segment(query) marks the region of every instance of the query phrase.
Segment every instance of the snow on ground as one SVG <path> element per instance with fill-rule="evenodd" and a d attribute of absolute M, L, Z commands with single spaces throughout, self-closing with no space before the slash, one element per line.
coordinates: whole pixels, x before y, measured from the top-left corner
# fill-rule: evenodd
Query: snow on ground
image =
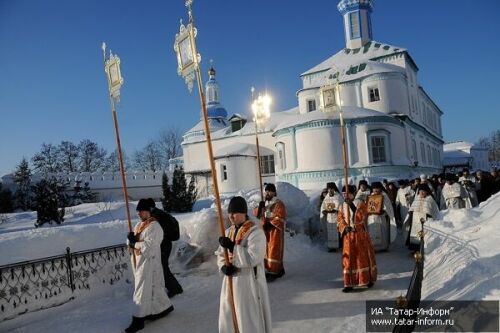
<path fill-rule="evenodd" d="M 498 193 L 480 206 L 472 209 L 448 210 L 443 212 L 442 221 L 437 221 L 427 226 L 426 239 L 424 276 L 422 294 L 423 299 L 434 300 L 438 299 L 449 300 L 500 300 L 500 235 L 499 231 L 500 221 L 500 193 Z"/>
<path fill-rule="evenodd" d="M 365 300 L 392 299 L 406 292 L 414 262 L 399 239 L 390 252 L 377 254 L 379 274 L 378 281 L 372 289 L 346 294 L 342 293 L 341 253 L 329 253 L 317 240 L 313 241 L 303 232 L 316 229 L 310 225 L 319 222 L 316 214 L 317 194 L 311 199 L 301 191 L 288 184 L 278 183 L 278 192 L 288 208 L 290 230 L 287 234 L 285 260 L 286 274 L 284 278 L 269 284 L 274 332 L 312 332 L 365 331 Z M 174 243 L 171 259 L 171 267 L 186 291 L 173 299 L 175 311 L 166 318 L 147 325 L 144 332 L 217 332 L 221 277 L 217 270 L 214 253 L 219 233 L 216 213 L 211 200 L 202 200 L 195 205 L 196 212 L 176 215 L 181 227 L 181 239 Z M 38 229 L 34 228 L 35 213 L 24 213 L 10 214 L 7 221 L 0 225 L 0 253 L 10 255 L 2 255 L 0 265 L 65 253 L 66 246 L 70 246 L 73 251 L 123 243 L 127 231 L 124 204 L 119 202 L 78 205 L 67 210 L 66 222 L 59 226 L 44 226 Z M 97 287 L 85 292 L 77 292 L 75 300 L 57 307 L 25 314 L 0 323 L 0 332 L 30 332 L 35 331 L 68 332 L 121 332 L 129 323 L 132 312 L 133 284 L 121 283 L 111 287 Z M 249 202 L 250 208 L 256 205 L 261 198 L 257 190 L 242 194 Z M 223 211 L 227 209 L 229 198 L 223 198 Z M 131 211 L 135 217 L 135 203 L 131 203 Z"/>
<path fill-rule="evenodd" d="M 392 248 L 390 252 L 377 254 L 379 273 L 378 281 L 372 289 L 347 294 L 340 292 L 343 285 L 341 274 L 341 253 L 327 253 L 322 246 L 311 242 L 307 236 L 299 235 L 292 237 L 288 235 L 286 239 L 286 248 L 285 261 L 286 275 L 281 279 L 269 284 L 273 322 L 273 332 L 365 332 L 365 300 L 392 300 L 404 293 L 408 286 L 414 262 L 399 240 Z M 75 300 L 58 307 L 26 314 L 4 322 L 0 322 L 0 332 L 20 332 L 47 331 L 55 333 L 101 332 L 106 333 L 121 332 L 128 326 L 132 312 L 133 285 L 122 284 L 111 288 L 107 287 L 79 295 Z M 167 317 L 156 322 L 147 324 L 143 332 L 194 332 L 217 332 L 219 297 L 222 278 L 217 272 L 215 257 L 211 259 L 196 268 L 180 272 L 175 270 L 184 289 L 184 293 L 173 298 L 175 310 Z"/>

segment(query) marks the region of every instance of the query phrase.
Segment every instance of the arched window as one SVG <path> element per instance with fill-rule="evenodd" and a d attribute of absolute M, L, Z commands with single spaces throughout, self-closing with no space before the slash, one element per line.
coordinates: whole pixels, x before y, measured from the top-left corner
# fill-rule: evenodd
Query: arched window
<path fill-rule="evenodd" d="M 277 142 L 276 145 L 278 161 L 278 165 L 280 170 L 285 170 L 286 168 L 286 161 L 285 148 L 285 144 L 282 142 Z"/>

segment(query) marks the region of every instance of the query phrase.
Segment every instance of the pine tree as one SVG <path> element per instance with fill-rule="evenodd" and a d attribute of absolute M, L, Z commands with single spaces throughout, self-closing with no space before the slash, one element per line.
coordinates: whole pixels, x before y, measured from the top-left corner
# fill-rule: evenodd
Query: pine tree
<path fill-rule="evenodd" d="M 91 191 L 90 187 L 88 182 L 85 182 L 83 187 L 82 190 L 82 199 L 83 203 L 90 203 L 95 202 L 97 198 L 97 194 Z"/>
<path fill-rule="evenodd" d="M 75 186 L 73 188 L 73 194 L 71 200 L 71 205 L 76 206 L 74 205 L 78 205 L 84 203 L 82 190 L 81 181 L 82 180 L 78 180 L 75 182 Z"/>
<path fill-rule="evenodd" d="M 188 188 L 184 171 L 182 167 L 178 168 L 176 167 L 174 170 L 172 185 L 171 189 L 172 197 L 172 211 L 179 212 L 187 212 L 191 211 L 193 206 L 196 199 L 197 193 L 194 181 L 192 177 Z"/>
<path fill-rule="evenodd" d="M 17 186 L 17 189 L 15 193 L 15 207 L 24 211 L 31 209 L 32 204 L 31 183 L 31 171 L 28 164 L 27 159 L 23 158 L 20 163 L 17 167 L 14 176 L 14 181 Z"/>
<path fill-rule="evenodd" d="M 196 201 L 198 193 L 197 191 L 195 182 L 194 177 L 191 177 L 187 192 L 187 199 L 186 203 L 188 211 L 192 211 L 193 206 Z"/>
<path fill-rule="evenodd" d="M 34 186 L 33 187 L 33 191 L 35 195 L 37 217 L 36 228 L 47 222 L 51 224 L 55 221 L 58 225 L 64 221 L 65 209 L 69 201 L 65 192 L 66 188 L 66 184 L 54 177 L 47 179 L 43 179 Z"/>
<path fill-rule="evenodd" d="M 171 206 L 172 211 L 177 212 L 183 212 L 183 200 L 185 196 L 186 188 L 186 182 L 183 176 L 183 170 L 177 167 L 174 170 L 171 191 L 172 195 Z"/>
<path fill-rule="evenodd" d="M 8 213 L 12 212 L 14 207 L 13 206 L 12 192 L 8 189 L 3 189 L 3 186 L 1 182 L 0 185 L 0 213 Z"/>
<path fill-rule="evenodd" d="M 162 176 L 162 187 L 163 197 L 161 201 L 162 202 L 163 210 L 167 212 L 171 212 L 172 210 L 172 199 L 173 199 L 171 187 L 168 182 L 168 177 L 166 173 L 164 172 Z"/>

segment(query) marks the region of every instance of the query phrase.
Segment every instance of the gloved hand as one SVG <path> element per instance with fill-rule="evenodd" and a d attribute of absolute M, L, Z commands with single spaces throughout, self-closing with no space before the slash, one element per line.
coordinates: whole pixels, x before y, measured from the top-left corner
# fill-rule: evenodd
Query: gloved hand
<path fill-rule="evenodd" d="M 139 236 L 134 234 L 134 232 L 129 232 L 127 236 L 127 240 L 128 239 L 130 243 L 135 243 L 139 240 Z"/>
<path fill-rule="evenodd" d="M 237 270 L 237 268 L 235 266 L 231 265 L 225 265 L 221 267 L 221 272 L 227 276 L 232 276 Z"/>
<path fill-rule="evenodd" d="M 233 251 L 235 244 L 230 238 L 226 237 L 219 237 L 219 244 L 223 247 L 227 249 L 231 252 L 233 252 Z"/>
<path fill-rule="evenodd" d="M 350 226 L 347 226 L 345 229 L 346 233 L 352 232 L 353 230 L 354 229 Z"/>

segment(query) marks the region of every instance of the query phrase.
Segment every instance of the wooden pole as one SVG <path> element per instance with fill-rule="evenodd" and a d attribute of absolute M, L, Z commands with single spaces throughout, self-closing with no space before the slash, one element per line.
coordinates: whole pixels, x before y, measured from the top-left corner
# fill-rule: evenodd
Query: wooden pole
<path fill-rule="evenodd" d="M 199 64 L 196 67 L 196 72 L 198 89 L 203 116 L 205 132 L 207 143 L 208 155 L 211 169 L 211 173 L 214 184 L 214 194 L 215 200 L 219 223 L 220 232 L 221 236 L 225 236 L 225 229 L 218 185 L 218 181 L 213 152 L 210 128 L 209 127 L 205 96 L 203 89 L 201 72 Z M 239 333 L 238 323 L 237 319 L 234 299 L 233 284 L 232 276 L 227 276 L 228 280 L 230 304 L 231 306 L 233 322 L 235 333 Z M 225 264 L 229 266 L 231 263 L 229 259 L 228 250 L 223 247 L 224 258 Z M 191 45 L 195 46 L 194 36 L 194 32 L 190 30 Z M 191 15 L 191 29 L 193 29 L 194 23 Z M 194 51 L 193 54 L 197 54 Z"/>
<path fill-rule="evenodd" d="M 348 168 L 348 156 L 346 144 L 345 122 L 344 122 L 341 102 L 340 85 L 337 80 L 337 84 L 336 88 L 338 96 L 337 102 L 339 107 L 340 130 L 341 134 L 341 139 L 343 155 L 344 183 L 345 188 L 346 192 L 346 199 L 350 198 L 349 197 L 349 191 Z M 348 206 L 347 213 L 347 221 L 350 226 L 350 209 Z"/>
<path fill-rule="evenodd" d="M 122 182 L 122 189 L 124 197 L 126 210 L 129 232 L 133 231 L 132 227 L 130 210 L 129 205 L 128 193 L 126 179 L 125 174 L 125 170 L 122 151 L 118 124 L 117 115 L 113 98 L 111 97 L 112 112 L 114 125 L 117 148 L 119 160 L 121 178 Z M 134 270 L 137 265 L 135 252 L 136 251 L 132 250 L 133 260 Z"/>
<path fill-rule="evenodd" d="M 262 171 L 260 153 L 260 147 L 259 143 L 258 132 L 257 120 L 255 117 L 255 132 L 256 144 L 257 160 L 258 172 L 258 176 L 260 188 L 261 201 L 264 201 L 263 188 L 262 175 Z"/>

